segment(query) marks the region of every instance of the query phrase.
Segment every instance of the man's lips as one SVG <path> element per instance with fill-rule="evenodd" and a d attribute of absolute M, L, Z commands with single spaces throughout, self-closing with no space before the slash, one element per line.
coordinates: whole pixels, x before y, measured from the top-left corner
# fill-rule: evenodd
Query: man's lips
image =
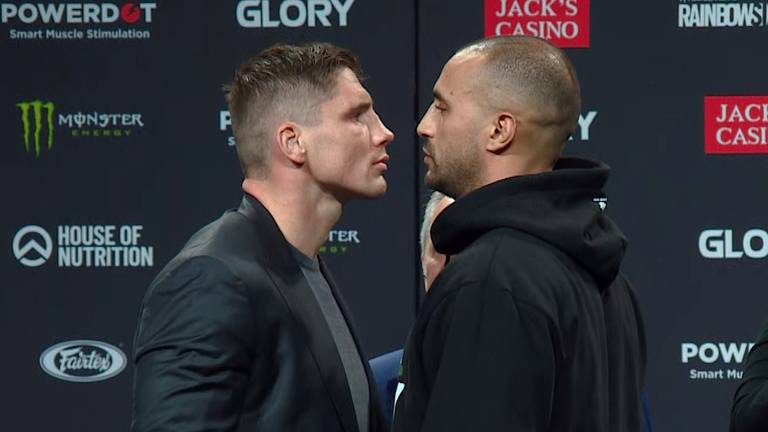
<path fill-rule="evenodd" d="M 387 164 L 389 160 L 389 156 L 386 154 L 384 154 L 374 162 L 374 166 L 375 166 L 383 171 L 386 171 L 388 167 L 387 168 Z"/>
<path fill-rule="evenodd" d="M 424 163 L 426 164 L 428 160 L 432 160 L 433 159 L 430 153 L 427 151 L 426 147 L 422 147 L 422 151 L 424 155 L 423 160 Z"/>

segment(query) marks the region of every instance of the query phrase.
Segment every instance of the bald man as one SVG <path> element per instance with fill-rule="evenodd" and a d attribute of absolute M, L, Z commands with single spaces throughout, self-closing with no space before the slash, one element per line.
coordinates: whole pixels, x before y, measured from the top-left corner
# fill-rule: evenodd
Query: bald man
<path fill-rule="evenodd" d="M 619 271 L 626 244 L 624 236 L 604 212 L 607 202 L 603 189 L 610 169 L 602 163 L 559 156 L 575 126 L 580 112 L 580 90 L 572 64 L 561 50 L 538 38 L 514 36 L 477 41 L 458 51 L 445 66 L 434 87 L 434 100 L 416 130 L 425 140 L 426 184 L 457 200 L 437 217 L 430 231 L 435 250 L 451 258 L 426 295 L 405 348 L 400 383 L 403 388 L 396 403 L 394 431 L 559 431 L 616 432 L 641 430 L 641 395 L 645 365 L 645 343 L 640 314 L 633 290 Z"/>

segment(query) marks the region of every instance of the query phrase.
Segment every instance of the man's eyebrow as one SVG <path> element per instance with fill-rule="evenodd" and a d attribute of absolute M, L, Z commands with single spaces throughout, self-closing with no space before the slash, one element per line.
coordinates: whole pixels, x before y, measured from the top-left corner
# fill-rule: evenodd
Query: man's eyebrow
<path fill-rule="evenodd" d="M 347 111 L 351 113 L 355 113 L 362 112 L 366 111 L 373 106 L 373 101 L 371 100 L 367 100 L 360 102 L 356 103 L 350 107 Z"/>
<path fill-rule="evenodd" d="M 433 89 L 433 92 L 434 98 L 442 102 L 445 102 L 446 100 L 445 98 L 439 90 L 435 89 Z"/>

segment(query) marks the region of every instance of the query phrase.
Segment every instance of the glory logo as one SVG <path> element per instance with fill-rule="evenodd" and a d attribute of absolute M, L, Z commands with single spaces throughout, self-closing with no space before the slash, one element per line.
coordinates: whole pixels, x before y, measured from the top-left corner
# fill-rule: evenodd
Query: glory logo
<path fill-rule="evenodd" d="M 236 16 L 239 25 L 246 28 L 275 28 L 283 26 L 292 28 L 301 27 L 314 27 L 318 26 L 327 27 L 337 26 L 346 28 L 348 14 L 355 0 L 286 0 L 275 2 L 268 0 L 241 0 L 236 7 Z M 276 13 L 271 6 L 279 2 Z"/>

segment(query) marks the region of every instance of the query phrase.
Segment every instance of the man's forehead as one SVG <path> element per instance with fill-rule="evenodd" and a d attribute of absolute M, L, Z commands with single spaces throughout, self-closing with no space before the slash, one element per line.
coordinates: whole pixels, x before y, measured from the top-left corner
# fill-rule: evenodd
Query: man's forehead
<path fill-rule="evenodd" d="M 345 68 L 337 74 L 336 89 L 337 93 L 345 92 L 347 96 L 370 97 L 366 89 L 362 85 L 357 76 L 350 70 Z"/>
<path fill-rule="evenodd" d="M 368 91 L 364 88 L 355 74 L 346 67 L 338 73 L 335 88 L 331 98 L 325 103 L 331 103 L 336 106 L 340 106 L 344 109 L 351 109 L 363 105 L 372 105 L 372 99 Z"/>
<path fill-rule="evenodd" d="M 475 84 L 478 77 L 479 69 L 483 61 L 482 55 L 475 53 L 459 53 L 453 57 L 446 63 L 438 80 L 435 85 L 434 90 L 435 95 L 443 98 L 447 98 L 454 94 L 458 94 L 469 93 L 475 88 Z"/>

